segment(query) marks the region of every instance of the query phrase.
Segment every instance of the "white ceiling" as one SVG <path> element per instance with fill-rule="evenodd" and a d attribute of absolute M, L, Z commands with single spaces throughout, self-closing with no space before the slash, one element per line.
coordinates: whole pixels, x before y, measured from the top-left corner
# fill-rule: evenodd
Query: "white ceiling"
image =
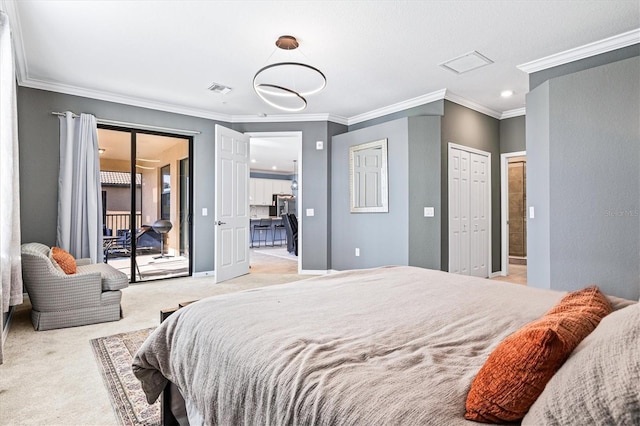
<path fill-rule="evenodd" d="M 626 33 L 626 45 L 640 41 L 640 6 L 638 0 L 464 1 L 59 1 L 1 0 L 13 27 L 20 85 L 229 121 L 261 121 L 329 119 L 349 124 L 406 106 L 443 96 L 498 118 L 522 114 L 528 89 L 528 75 L 516 66 Z M 299 114 L 284 114 L 262 102 L 252 90 L 252 78 L 258 69 L 281 58 L 273 42 L 284 33 L 298 37 L 303 61 L 318 68 L 328 77 L 325 91 L 308 97 L 308 108 Z M 474 50 L 494 61 L 490 65 L 458 75 L 437 65 Z M 206 90 L 214 82 L 232 87 L 232 92 L 223 96 Z M 515 95 L 507 99 L 499 97 L 503 89 L 515 90 Z"/>

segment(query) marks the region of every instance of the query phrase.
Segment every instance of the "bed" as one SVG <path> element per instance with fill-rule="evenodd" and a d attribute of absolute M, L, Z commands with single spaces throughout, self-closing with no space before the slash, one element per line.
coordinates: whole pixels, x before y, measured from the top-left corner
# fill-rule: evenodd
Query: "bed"
<path fill-rule="evenodd" d="M 297 282 L 211 297 L 192 303 L 170 316 L 147 339 L 134 358 L 133 368 L 151 404 L 171 385 L 185 398 L 190 424 L 247 425 L 473 425 L 465 417 L 469 394 L 491 356 L 501 362 L 497 350 L 523 327 L 540 319 L 568 297 L 565 293 L 405 266 L 393 266 L 342 272 Z M 558 369 L 521 421 L 525 424 L 580 424 L 580 416 L 606 424 L 640 424 L 640 307 L 634 302 L 607 295 L 606 302 L 612 312 L 598 320 Z"/>

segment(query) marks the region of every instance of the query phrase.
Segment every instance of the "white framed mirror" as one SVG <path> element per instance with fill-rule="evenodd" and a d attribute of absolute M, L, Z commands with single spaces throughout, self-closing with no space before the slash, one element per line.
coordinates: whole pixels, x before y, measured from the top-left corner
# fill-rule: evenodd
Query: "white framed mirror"
<path fill-rule="evenodd" d="M 350 175 L 350 213 L 388 212 L 388 174 L 387 151 L 387 138 L 350 147 Z"/>

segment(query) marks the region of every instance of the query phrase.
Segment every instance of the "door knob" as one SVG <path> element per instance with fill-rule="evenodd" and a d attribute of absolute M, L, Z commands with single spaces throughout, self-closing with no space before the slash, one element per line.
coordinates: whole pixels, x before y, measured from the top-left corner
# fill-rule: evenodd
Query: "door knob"
<path fill-rule="evenodd" d="M 221 221 L 217 221 L 216 224 L 217 225 L 223 225 L 227 223 Z"/>

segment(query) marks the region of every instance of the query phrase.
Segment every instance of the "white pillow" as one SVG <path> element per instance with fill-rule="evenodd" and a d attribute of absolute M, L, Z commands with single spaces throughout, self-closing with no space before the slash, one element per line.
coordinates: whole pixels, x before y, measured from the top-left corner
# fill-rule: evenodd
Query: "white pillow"
<path fill-rule="evenodd" d="M 559 425 L 640 425 L 640 304 L 634 304 L 614 312 L 605 317 L 591 334 L 579 344 L 565 363 L 550 380 L 541 394 L 523 420 L 522 426 Z"/>

